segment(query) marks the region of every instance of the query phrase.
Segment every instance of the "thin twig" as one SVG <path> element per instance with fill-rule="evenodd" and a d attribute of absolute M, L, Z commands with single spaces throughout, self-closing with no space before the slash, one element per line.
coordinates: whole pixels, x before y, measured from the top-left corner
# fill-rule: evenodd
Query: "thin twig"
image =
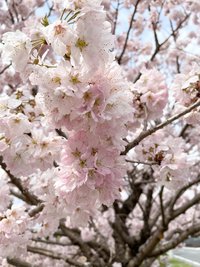
<path fill-rule="evenodd" d="M 41 239 L 37 238 L 39 239 L 34 238 L 30 239 L 35 242 L 43 243 L 48 244 L 56 245 L 63 246 L 75 246 L 71 243 L 62 243 L 54 241 L 47 240 L 45 239 L 46 240 Z"/>
<path fill-rule="evenodd" d="M 127 160 L 127 159 L 124 161 L 136 164 L 142 164 L 151 166 L 152 165 L 158 165 L 158 162 L 143 162 L 139 161 Z"/>
<path fill-rule="evenodd" d="M 123 56 L 125 52 L 127 45 L 129 37 L 130 31 L 132 27 L 132 25 L 135 15 L 137 11 L 137 7 L 140 1 L 141 0 L 137 0 L 136 5 L 135 3 L 135 8 L 133 13 L 131 19 L 128 31 L 127 32 L 126 38 L 123 49 L 118 59 L 118 64 L 120 64 Z"/>
<path fill-rule="evenodd" d="M 114 23 L 113 31 L 113 35 L 115 35 L 115 33 L 117 22 L 118 17 L 119 5 L 119 1 L 121 0 L 118 0 L 118 4 L 117 5 L 115 18 Z"/>
<path fill-rule="evenodd" d="M 164 186 L 162 186 L 160 192 L 159 191 L 160 204 L 161 208 L 162 220 L 163 226 L 165 229 L 166 224 L 165 226 L 165 216 L 163 204 L 163 199 L 162 198 L 163 194 Z"/>
<path fill-rule="evenodd" d="M 0 73 L 0 75 L 3 74 L 4 71 L 9 68 L 12 64 L 11 62 L 10 64 L 5 67 L 4 68 Z"/>

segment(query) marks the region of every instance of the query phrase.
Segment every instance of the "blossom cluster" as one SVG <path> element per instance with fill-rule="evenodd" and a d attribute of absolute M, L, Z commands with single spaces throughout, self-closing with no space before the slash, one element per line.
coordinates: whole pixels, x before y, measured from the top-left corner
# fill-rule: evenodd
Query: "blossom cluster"
<path fill-rule="evenodd" d="M 177 188 L 185 185 L 188 181 L 188 172 L 190 165 L 189 161 L 188 156 L 184 151 L 184 142 L 182 138 L 177 137 L 171 138 L 173 137 L 165 137 L 162 130 L 157 132 L 157 133 L 150 136 L 145 140 L 144 140 L 136 147 L 134 151 L 133 158 L 139 157 L 141 161 L 151 165 L 155 173 L 154 174 L 155 179 L 157 179 L 158 183 L 165 186 L 166 188 L 171 189 Z"/>
<path fill-rule="evenodd" d="M 39 111 L 35 106 L 35 101 L 27 94 L 23 95 L 23 88 L 11 96 L 12 97 L 6 96 L 1 97 L 0 102 L 1 111 L 0 114 L 0 126 L 1 130 L 0 147 L 1 155 L 3 155 L 5 163 L 6 163 L 9 170 L 16 176 L 25 175 L 29 175 L 39 168 L 44 171 L 52 166 L 54 160 L 59 160 L 60 154 L 60 147 L 63 141 L 62 137 L 54 135 L 50 133 L 46 137 L 40 129 L 36 129 L 37 123 L 36 117 L 40 116 Z"/>
<path fill-rule="evenodd" d="M 12 60 L 14 70 L 19 71 L 22 80 L 40 88 L 34 100 L 29 92 L 25 97 L 24 88 L 9 97 L 7 96 L 2 100 L 1 128 L 2 126 L 1 150 L 8 169 L 16 176 L 27 176 L 39 170 L 45 171 L 52 166 L 55 161 L 59 166 L 53 180 L 56 192 L 53 192 L 59 203 L 65 202 L 66 214 L 70 216 L 73 225 L 86 224 L 90 215 L 94 214 L 101 204 L 111 205 L 115 199 L 120 197 L 121 188 L 125 173 L 123 157 L 120 157 L 120 153 L 124 148 L 126 142 L 122 140 L 127 134 L 128 130 L 124 126 L 127 122 L 131 122 L 133 117 L 132 105 L 133 97 L 129 84 L 123 79 L 120 68 L 114 60 L 114 55 L 111 51 L 114 46 L 114 37 L 111 33 L 111 26 L 106 20 L 106 15 L 99 1 L 70 2 L 66 1 L 56 1 L 62 13 L 61 18 L 50 24 L 45 16 L 42 26 L 38 26 L 39 38 L 34 40 L 22 31 L 8 32 L 2 36 L 4 45 L 2 56 L 4 60 Z M 46 46 L 51 48 L 57 56 L 58 63 L 52 65 L 48 60 L 49 49 L 43 50 Z M 68 133 L 69 137 L 65 142 L 62 137 L 54 135 L 56 128 Z M 43 133 L 53 131 L 47 136 Z M 43 213 L 47 212 L 45 207 Z"/>
<path fill-rule="evenodd" d="M 197 101 L 199 99 L 200 95 L 200 66 L 196 63 L 195 62 L 189 72 L 178 74 L 174 80 L 171 88 L 173 92 L 173 95 L 176 101 L 176 108 L 177 112 L 183 111 L 186 108 Z M 185 115 L 184 118 L 189 124 L 199 124 L 200 118 L 200 110 L 198 106 L 197 108 L 192 110 L 192 112 Z"/>
<path fill-rule="evenodd" d="M 132 69 L 128 75 L 117 63 L 117 56 L 112 52 L 116 41 L 113 35 L 113 23 L 108 22 L 101 0 L 53 0 L 54 5 L 58 8 L 58 18 L 53 23 L 45 16 L 42 22 L 34 21 L 33 25 L 26 23 L 22 30 L 4 33 L 2 39 L 2 58 L 6 61 L 11 60 L 13 69 L 18 72 L 17 81 L 21 79 L 26 85 L 12 90 L 12 86 L 0 96 L 0 151 L 7 169 L 15 176 L 20 178 L 21 184 L 37 197 L 44 205 L 43 209 L 30 219 L 28 215 L 29 208 L 15 204 L 5 212 L 12 199 L 5 196 L 9 191 L 9 186 L 3 181 L 1 185 L 0 196 L 5 199 L 5 204 L 0 206 L 0 235 L 1 241 L 0 256 L 17 255 L 24 253 L 29 237 L 28 228 L 40 238 L 51 236 L 58 228 L 61 218 L 67 218 L 66 227 L 85 226 L 93 215 L 102 237 L 110 236 L 108 242 L 111 252 L 116 251 L 110 222 L 114 222 L 114 215 L 104 212 L 109 218 L 100 218 L 98 209 L 102 205 L 111 206 L 115 200 L 119 198 L 125 184 L 124 178 L 126 171 L 125 157 L 121 155 L 127 143 L 126 136 L 137 129 L 137 133 L 155 124 L 152 120 L 161 119 L 168 100 L 168 88 L 163 74 L 152 67 L 154 63 L 149 63 L 140 70 L 141 75 L 135 84 L 126 80 L 124 76 L 133 79 Z M 145 138 L 129 155 L 131 160 L 140 161 L 152 167 L 156 181 L 170 189 L 181 186 L 188 181 L 188 159 L 182 138 L 168 138 L 162 131 Z M 188 75 L 178 74 L 172 87 L 179 112 L 197 101 L 200 91 L 199 68 L 196 64 Z M 127 44 L 127 51 L 138 50 L 144 55 L 150 55 L 153 48 L 151 42 L 142 45 L 131 37 Z M 140 13 L 131 28 L 135 30 L 135 36 L 139 36 L 145 28 L 145 21 L 141 15 L 147 2 L 139 5 Z M 138 217 L 135 221 L 138 226 L 135 230 L 132 221 L 129 217 L 125 224 L 130 226 L 129 232 L 138 234 L 144 225 Z M 185 116 L 188 123 L 199 123 L 198 109 Z M 81 233 L 82 237 L 86 242 L 95 236 L 94 229 L 85 228 Z M 158 15 L 155 9 L 150 12 L 149 25 L 156 22 Z M 125 35 L 117 40 L 119 51 L 123 50 Z M 125 66 L 131 57 L 125 53 L 120 64 Z M 131 1 L 124 1 L 124 6 L 131 7 Z M 28 88 L 35 88 L 34 92 Z"/>
<path fill-rule="evenodd" d="M 25 206 L 20 204 L 13 204 L 12 207 L 2 214 L 0 218 L 0 244 L 0 253 L 2 257 L 6 257 L 7 255 L 11 255 L 13 256 L 24 253 L 28 241 L 31 235 L 30 234 L 27 229 L 27 225 L 28 225 L 30 219 L 28 215 L 25 211 Z"/>
<path fill-rule="evenodd" d="M 134 94 L 134 99 L 133 106 L 135 109 L 134 116 L 139 120 L 143 119 L 150 120 L 154 119 L 161 118 L 163 114 L 163 110 L 168 102 L 168 90 L 164 75 L 156 69 L 152 69 L 148 70 L 146 68 L 142 68 L 140 72 L 142 74 L 139 80 L 134 84 L 133 84 L 131 88 Z"/>

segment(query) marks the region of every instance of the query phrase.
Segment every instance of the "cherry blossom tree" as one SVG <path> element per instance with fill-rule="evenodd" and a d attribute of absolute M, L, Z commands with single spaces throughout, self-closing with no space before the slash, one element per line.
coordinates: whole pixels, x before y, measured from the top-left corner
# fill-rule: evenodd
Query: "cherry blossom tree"
<path fill-rule="evenodd" d="M 1 2 L 0 18 L 1 52 L 0 75 L 0 163 L 1 167 L 0 194 L 0 266 L 38 266 L 145 267 L 168 266 L 166 252 L 183 244 L 184 240 L 191 236 L 198 236 L 200 232 L 200 191 L 198 187 L 200 180 L 200 154 L 199 149 L 200 127 L 200 75 L 199 52 L 200 2 L 196 0 L 89 0 L 6 0 Z"/>

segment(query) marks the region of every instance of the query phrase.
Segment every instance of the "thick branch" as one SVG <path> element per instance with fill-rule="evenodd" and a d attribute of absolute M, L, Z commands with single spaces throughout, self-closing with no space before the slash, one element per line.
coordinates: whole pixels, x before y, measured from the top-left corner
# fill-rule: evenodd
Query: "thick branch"
<path fill-rule="evenodd" d="M 150 257 L 156 257 L 166 252 L 171 249 L 175 248 L 175 247 L 186 239 L 191 235 L 195 234 L 195 233 L 200 231 L 200 224 L 196 224 L 198 225 L 194 225 L 187 229 L 182 231 L 180 235 L 175 239 L 165 245 L 162 245 L 162 247 L 158 249 L 156 249 L 151 253 Z"/>
<path fill-rule="evenodd" d="M 133 182 L 132 187 L 133 191 L 131 193 L 128 198 L 124 201 L 122 207 L 116 206 L 114 202 L 114 207 L 116 215 L 119 214 L 124 214 L 124 218 L 123 216 L 122 220 L 125 224 L 125 221 L 128 215 L 130 214 L 137 204 L 140 197 L 142 193 L 141 185 L 139 184 L 135 185 Z M 146 178 L 145 174 L 142 176 Z M 144 182 L 144 179 L 143 180 Z"/>
<path fill-rule="evenodd" d="M 170 234 L 165 237 L 165 240 L 170 241 L 168 240 L 172 240 L 173 236 L 176 234 L 181 234 L 182 232 L 183 231 L 179 228 L 178 228 L 174 230 L 170 233 Z"/>
<path fill-rule="evenodd" d="M 67 135 L 60 129 L 55 129 L 55 130 L 59 136 L 61 136 L 67 139 L 68 139 Z"/>
<path fill-rule="evenodd" d="M 74 245 L 78 245 L 83 253 L 86 257 L 88 259 L 90 259 L 90 249 L 86 243 L 84 243 L 82 239 L 76 234 L 71 231 L 71 229 L 69 229 L 66 227 L 65 226 L 63 222 L 62 224 L 61 222 L 60 227 L 62 230 L 64 234 L 66 234 L 70 240 L 71 240 Z"/>
<path fill-rule="evenodd" d="M 174 211 L 171 216 L 170 220 L 171 220 L 177 217 L 181 214 L 183 213 L 191 207 L 199 202 L 200 202 L 200 193 L 195 196 L 195 197 L 188 201 L 183 205 L 179 208 L 175 210 Z"/>
<path fill-rule="evenodd" d="M 43 210 L 44 206 L 44 204 L 39 204 L 39 205 L 29 211 L 29 216 L 32 217 L 36 215 L 38 213 Z"/>
<path fill-rule="evenodd" d="M 130 245 L 132 244 L 132 238 L 126 234 L 122 227 L 120 223 L 120 221 L 119 217 L 117 217 L 114 223 L 111 224 L 112 227 L 115 231 L 116 229 L 116 231 L 121 238 L 122 242 L 126 243 Z"/>
<path fill-rule="evenodd" d="M 30 263 L 23 261 L 19 259 L 13 258 L 9 258 L 8 256 L 7 261 L 10 265 L 12 265 L 17 267 L 21 266 L 19 267 L 42 267 L 41 265 L 39 266 L 32 263 Z"/>
<path fill-rule="evenodd" d="M 86 242 L 84 242 L 80 236 L 80 233 L 78 229 L 70 229 L 65 226 L 63 222 L 61 222 L 60 227 L 62 230 L 62 232 L 57 231 L 54 235 L 57 235 L 66 236 L 70 239 L 73 244 L 79 246 L 82 252 L 85 256 L 90 258 L 90 252 L 91 254 L 90 248 L 94 249 L 95 251 L 99 250 L 97 251 L 103 250 L 108 255 L 110 255 L 110 251 L 107 245 L 97 242 L 93 240 Z"/>
<path fill-rule="evenodd" d="M 195 180 L 189 183 L 178 190 L 177 191 L 175 195 L 171 201 L 169 208 L 169 211 L 172 212 L 174 206 L 179 197 L 188 189 L 192 186 L 200 182 L 200 176 L 197 176 L 199 177 Z"/>
<path fill-rule="evenodd" d="M 24 195 L 14 191 L 14 190 L 11 189 L 10 192 L 12 195 L 24 201 L 24 202 L 28 202 L 26 197 Z M 27 204 L 32 204 L 30 203 L 29 203 Z"/>
<path fill-rule="evenodd" d="M 140 265 L 143 261 L 143 260 L 147 258 L 153 250 L 157 244 L 160 240 L 159 236 L 163 233 L 164 230 L 162 225 L 161 227 L 158 227 L 158 228 L 149 239 L 147 244 L 145 244 L 141 247 L 139 252 L 134 259 L 131 259 L 128 264 L 127 267 L 131 267 L 140 266 Z"/>

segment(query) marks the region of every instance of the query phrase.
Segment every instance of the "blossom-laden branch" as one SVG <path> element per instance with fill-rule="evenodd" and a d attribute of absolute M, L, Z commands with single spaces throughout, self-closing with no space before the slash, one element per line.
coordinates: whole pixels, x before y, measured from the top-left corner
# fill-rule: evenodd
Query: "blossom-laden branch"
<path fill-rule="evenodd" d="M 6 165 L 3 161 L 3 157 L 1 155 L 0 157 L 0 165 L 2 169 L 6 172 L 10 179 L 13 184 L 19 189 L 21 193 L 25 196 L 27 203 L 34 205 L 36 205 L 40 202 L 38 198 L 32 194 L 30 193 L 29 193 L 28 189 L 24 188 L 19 178 L 17 178 L 13 175 L 11 173 L 8 169 L 7 171 L 7 167 Z"/>
<path fill-rule="evenodd" d="M 122 155 L 126 155 L 128 152 L 130 150 L 136 146 L 144 139 L 153 133 L 160 129 L 161 129 L 170 124 L 174 121 L 180 118 L 190 112 L 194 109 L 200 106 L 200 100 L 198 101 L 189 107 L 187 108 L 182 112 L 168 119 L 162 123 L 148 130 L 143 132 L 133 141 L 127 145 L 125 149 L 121 154 Z"/>

